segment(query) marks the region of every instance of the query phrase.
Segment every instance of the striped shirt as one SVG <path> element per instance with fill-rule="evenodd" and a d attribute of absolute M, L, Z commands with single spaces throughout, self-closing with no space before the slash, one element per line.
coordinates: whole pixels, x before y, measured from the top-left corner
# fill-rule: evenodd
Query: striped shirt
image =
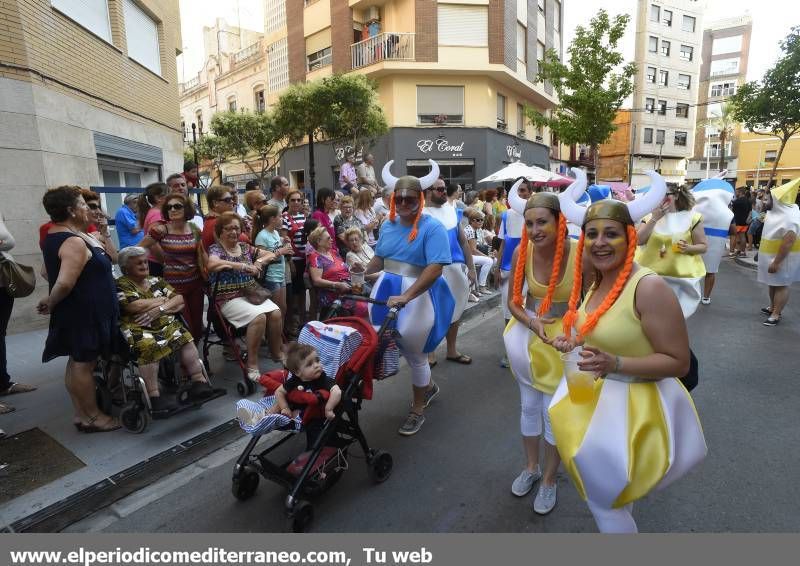
<path fill-rule="evenodd" d="M 203 282 L 198 265 L 198 244 L 200 240 L 199 232 L 193 226 L 190 234 L 177 234 L 165 232 L 164 225 L 155 225 L 150 228 L 149 235 L 160 244 L 164 257 L 164 269 L 163 278 L 180 293 L 189 291 L 204 283 Z"/>
<path fill-rule="evenodd" d="M 282 215 L 282 229 L 287 231 L 288 237 L 290 238 L 293 251 L 292 260 L 303 261 L 306 257 L 305 250 L 307 241 L 307 237 L 304 231 L 304 224 L 306 220 L 305 216 L 301 211 L 293 215 L 286 210 Z"/>

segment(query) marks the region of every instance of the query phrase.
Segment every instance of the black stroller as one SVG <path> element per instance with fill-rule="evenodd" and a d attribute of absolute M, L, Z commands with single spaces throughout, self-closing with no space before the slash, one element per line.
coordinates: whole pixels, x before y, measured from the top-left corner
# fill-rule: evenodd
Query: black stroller
<path fill-rule="evenodd" d="M 399 309 L 392 308 L 377 333 L 368 321 L 358 317 L 342 317 L 329 319 L 324 323 L 345 326 L 355 329 L 362 337 L 361 344 L 341 367 L 335 379 L 342 391 L 342 401 L 335 410 L 336 416 L 332 421 L 324 420 L 324 402 L 311 393 L 294 391 L 290 393 L 289 400 L 307 406 L 302 414 L 302 422 L 306 432 L 307 450 L 290 461 L 278 465 L 268 459 L 268 455 L 295 435 L 288 434 L 261 452 L 253 452 L 262 435 L 255 433 L 238 459 L 233 470 L 232 494 L 239 500 L 246 500 L 256 492 L 260 475 L 289 489 L 285 505 L 292 532 L 304 532 L 313 520 L 313 506 L 307 499 L 322 493 L 334 485 L 348 467 L 347 459 L 349 446 L 357 441 L 366 457 L 368 475 L 376 484 L 385 481 L 391 474 L 393 463 L 391 455 L 387 452 L 370 448 L 358 421 L 358 414 L 363 401 L 372 398 L 373 380 L 387 377 L 397 371 L 394 323 Z M 269 395 L 282 384 L 288 373 L 283 369 L 263 374 L 261 381 Z M 361 297 L 347 297 L 380 305 L 386 304 Z"/>

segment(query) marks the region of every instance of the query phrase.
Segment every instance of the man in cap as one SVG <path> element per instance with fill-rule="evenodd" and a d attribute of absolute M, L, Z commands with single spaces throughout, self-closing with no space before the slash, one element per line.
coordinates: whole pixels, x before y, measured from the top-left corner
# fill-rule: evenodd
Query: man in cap
<path fill-rule="evenodd" d="M 142 229 L 138 224 L 135 208 L 139 195 L 135 193 L 128 193 L 125 198 L 123 206 L 120 207 L 115 215 L 115 225 L 119 240 L 120 249 L 130 246 L 137 246 L 144 236 Z"/>

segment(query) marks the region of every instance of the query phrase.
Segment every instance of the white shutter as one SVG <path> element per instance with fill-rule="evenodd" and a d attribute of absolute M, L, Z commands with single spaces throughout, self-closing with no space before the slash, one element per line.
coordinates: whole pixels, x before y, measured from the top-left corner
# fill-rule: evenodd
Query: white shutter
<path fill-rule="evenodd" d="M 158 31 L 157 23 L 131 0 L 124 0 L 124 8 L 125 28 L 128 51 L 130 57 L 160 76 L 161 70 Z"/>
<path fill-rule="evenodd" d="M 111 44 L 112 41 L 110 27 L 107 0 L 51 0 L 51 5 L 58 10 L 79 24 Z"/>
<path fill-rule="evenodd" d="M 438 32 L 440 45 L 463 46 L 476 46 L 483 47 L 488 46 L 488 7 L 484 5 L 461 5 L 439 4 L 438 9 Z"/>

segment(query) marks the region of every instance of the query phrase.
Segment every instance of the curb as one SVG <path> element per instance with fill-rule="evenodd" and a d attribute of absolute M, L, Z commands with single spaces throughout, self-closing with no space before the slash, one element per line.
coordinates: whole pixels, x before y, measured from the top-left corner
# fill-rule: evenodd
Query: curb
<path fill-rule="evenodd" d="M 464 323 L 472 319 L 485 314 L 495 308 L 499 307 L 501 300 L 501 293 L 498 291 L 477 303 L 469 303 L 470 305 L 463 313 L 460 322 Z"/>
<path fill-rule="evenodd" d="M 743 259 L 738 257 L 734 258 L 735 263 L 746 268 L 757 271 L 758 269 L 758 263 L 749 260 L 750 258 Z"/>

